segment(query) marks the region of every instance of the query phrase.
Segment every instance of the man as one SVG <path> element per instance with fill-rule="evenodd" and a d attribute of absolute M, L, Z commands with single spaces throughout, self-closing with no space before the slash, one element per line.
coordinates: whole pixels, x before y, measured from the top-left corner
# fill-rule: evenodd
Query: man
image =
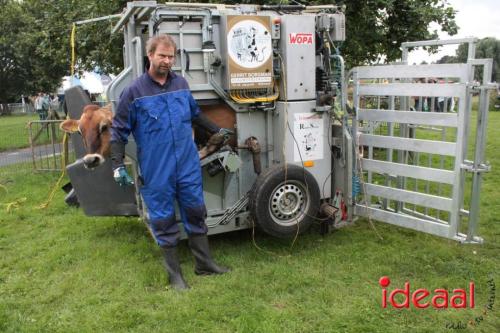
<path fill-rule="evenodd" d="M 225 131 L 208 120 L 201 112 L 189 89 L 187 82 L 184 78 L 175 74 L 171 69 L 175 61 L 176 45 L 171 36 L 162 35 L 151 38 L 147 43 L 146 49 L 150 65 L 148 71 L 138 78 L 122 92 L 112 126 L 111 156 L 115 180 L 121 185 L 131 185 L 132 181 L 123 164 L 125 146 L 129 134 L 133 133 L 137 146 L 137 155 L 143 183 L 141 193 L 147 207 L 149 218 L 148 222 L 155 238 L 162 251 L 170 283 L 176 290 L 189 288 L 182 275 L 177 250 L 180 232 L 175 218 L 174 199 L 178 202 L 182 221 L 189 240 L 189 245 L 196 260 L 195 273 L 201 275 L 226 273 L 229 269 L 216 265 L 210 254 L 205 221 L 206 211 L 203 195 L 201 168 L 196 147 L 192 138 L 192 121 L 212 133 Z"/>

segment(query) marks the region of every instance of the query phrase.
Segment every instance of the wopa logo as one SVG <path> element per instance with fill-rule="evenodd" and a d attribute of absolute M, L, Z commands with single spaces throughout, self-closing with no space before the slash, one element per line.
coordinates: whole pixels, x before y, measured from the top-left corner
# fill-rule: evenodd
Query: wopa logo
<path fill-rule="evenodd" d="M 290 44 L 313 44 L 313 34 L 309 33 L 291 33 L 289 36 L 289 40 Z"/>

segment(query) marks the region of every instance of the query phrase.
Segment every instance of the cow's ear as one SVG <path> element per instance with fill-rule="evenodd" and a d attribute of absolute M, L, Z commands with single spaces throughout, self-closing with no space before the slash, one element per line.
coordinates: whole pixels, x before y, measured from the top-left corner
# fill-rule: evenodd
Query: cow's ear
<path fill-rule="evenodd" d="M 78 131 L 79 121 L 77 120 L 72 119 L 68 119 L 63 122 L 60 125 L 61 130 L 62 130 L 68 133 L 73 133 Z"/>

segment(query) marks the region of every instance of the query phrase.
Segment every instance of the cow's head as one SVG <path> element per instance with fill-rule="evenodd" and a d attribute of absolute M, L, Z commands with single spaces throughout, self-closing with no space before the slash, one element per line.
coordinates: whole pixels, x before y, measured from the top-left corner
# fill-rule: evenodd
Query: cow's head
<path fill-rule="evenodd" d="M 103 163 L 110 153 L 110 139 L 111 135 L 110 130 L 113 115 L 111 111 L 111 105 L 100 107 L 96 105 L 88 105 L 84 107 L 83 112 L 79 120 L 68 119 L 61 123 L 60 128 L 67 133 L 79 132 L 81 134 L 86 152 L 86 154 L 83 159 L 84 165 L 87 168 L 92 169 Z"/>

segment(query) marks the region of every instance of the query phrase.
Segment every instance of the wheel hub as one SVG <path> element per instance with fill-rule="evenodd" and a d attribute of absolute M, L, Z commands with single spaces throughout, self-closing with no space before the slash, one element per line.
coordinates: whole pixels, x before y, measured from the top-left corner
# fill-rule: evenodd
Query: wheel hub
<path fill-rule="evenodd" d="M 278 223 L 287 225 L 296 223 L 299 214 L 303 211 L 303 207 L 306 201 L 305 192 L 301 186 L 291 183 L 279 185 L 271 195 L 270 210 L 273 217 Z"/>

